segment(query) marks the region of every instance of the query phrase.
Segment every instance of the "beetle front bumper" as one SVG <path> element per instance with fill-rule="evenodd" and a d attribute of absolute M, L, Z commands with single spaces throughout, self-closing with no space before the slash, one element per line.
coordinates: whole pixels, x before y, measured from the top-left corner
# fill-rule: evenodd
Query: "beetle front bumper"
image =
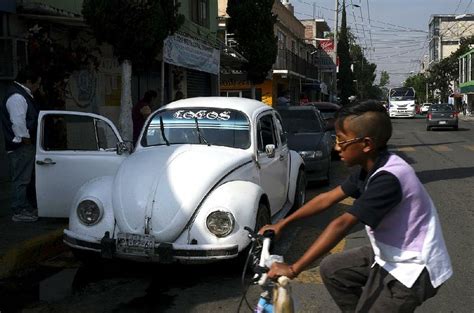
<path fill-rule="evenodd" d="M 125 253 L 117 251 L 117 239 L 108 237 L 108 233 L 100 240 L 87 236 L 80 236 L 66 229 L 64 232 L 64 243 L 73 248 L 98 252 L 105 258 L 117 258 L 130 259 L 138 261 L 143 261 L 164 263 L 181 262 L 204 263 L 224 259 L 236 258 L 238 254 L 238 245 L 213 245 L 209 244 L 199 245 L 179 245 L 171 243 L 155 243 L 154 247 L 147 253 Z"/>

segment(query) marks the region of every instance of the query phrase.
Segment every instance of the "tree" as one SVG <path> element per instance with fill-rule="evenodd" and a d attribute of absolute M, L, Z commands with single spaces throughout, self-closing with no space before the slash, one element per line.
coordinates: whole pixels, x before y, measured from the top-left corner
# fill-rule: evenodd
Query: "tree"
<path fill-rule="evenodd" d="M 363 53 L 362 48 L 355 43 L 351 45 L 351 57 L 353 61 L 353 72 L 354 78 L 356 82 L 357 92 L 357 97 L 362 100 L 369 98 L 376 98 L 379 96 L 373 88 L 373 84 L 375 80 L 376 76 L 376 64 L 368 62 Z"/>
<path fill-rule="evenodd" d="M 390 79 L 389 75 L 387 71 L 382 71 L 381 74 L 379 84 L 380 87 L 384 87 L 390 84 Z"/>
<path fill-rule="evenodd" d="M 266 78 L 270 70 L 275 62 L 278 51 L 277 38 L 274 34 L 274 28 L 277 18 L 272 12 L 274 0 L 229 0 L 227 6 L 227 12 L 229 16 L 228 31 L 234 34 L 237 44 L 237 49 L 247 60 L 242 69 L 245 71 L 250 82 L 255 85 L 263 82 Z M 252 87 L 253 98 L 255 98 L 255 88 Z"/>
<path fill-rule="evenodd" d="M 342 105 L 347 105 L 349 102 L 349 97 L 354 94 L 354 81 L 353 74 L 351 68 L 352 61 L 349 49 L 348 33 L 347 28 L 346 15 L 345 4 L 345 0 L 344 0 L 342 6 L 343 9 L 342 12 L 341 29 L 338 42 L 337 49 L 339 60 L 339 71 L 337 75 L 338 82 L 338 86 L 340 90 L 340 97 Z"/>
<path fill-rule="evenodd" d="M 178 14 L 179 4 L 175 4 L 175 0 L 84 0 L 82 11 L 85 20 L 93 30 L 95 36 L 99 42 L 106 42 L 113 46 L 115 54 L 122 66 L 122 85 L 120 119 L 120 128 L 123 136 L 126 140 L 131 140 L 131 110 L 132 106 L 131 97 L 131 86 L 132 64 L 143 66 L 152 63 L 163 47 L 163 40 L 178 29 L 184 21 L 184 16 Z"/>
<path fill-rule="evenodd" d="M 418 74 L 410 76 L 405 80 L 404 86 L 407 87 L 413 87 L 415 91 L 417 103 L 421 103 L 425 102 L 426 98 L 426 88 L 427 78 L 424 74 L 420 73 L 418 73 Z"/>

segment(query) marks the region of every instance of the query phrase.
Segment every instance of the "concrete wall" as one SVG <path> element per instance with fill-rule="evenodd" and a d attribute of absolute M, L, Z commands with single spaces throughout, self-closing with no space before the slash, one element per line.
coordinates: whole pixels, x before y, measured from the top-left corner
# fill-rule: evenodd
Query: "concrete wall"
<path fill-rule="evenodd" d="M 280 1 L 275 1 L 272 12 L 278 16 L 278 24 L 284 25 L 286 29 L 285 33 L 286 33 L 288 38 L 293 37 L 296 39 L 302 40 L 306 37 L 304 37 L 305 28 L 303 24 L 294 16 L 292 12 L 285 7 Z"/>

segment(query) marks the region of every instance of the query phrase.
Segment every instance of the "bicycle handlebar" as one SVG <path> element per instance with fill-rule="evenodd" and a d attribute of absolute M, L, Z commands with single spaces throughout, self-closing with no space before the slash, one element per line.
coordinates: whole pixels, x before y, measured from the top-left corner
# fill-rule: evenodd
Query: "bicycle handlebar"
<path fill-rule="evenodd" d="M 271 243 L 275 236 L 275 232 L 272 230 L 267 230 L 261 235 L 254 231 L 248 227 L 243 228 L 248 231 L 248 235 L 252 241 L 258 241 L 262 243 L 259 258 L 258 268 L 254 269 L 255 273 L 254 280 L 258 282 L 258 285 L 263 286 L 267 283 L 268 276 L 266 273 L 274 262 L 283 262 L 283 257 L 276 255 L 271 255 L 270 252 Z"/>

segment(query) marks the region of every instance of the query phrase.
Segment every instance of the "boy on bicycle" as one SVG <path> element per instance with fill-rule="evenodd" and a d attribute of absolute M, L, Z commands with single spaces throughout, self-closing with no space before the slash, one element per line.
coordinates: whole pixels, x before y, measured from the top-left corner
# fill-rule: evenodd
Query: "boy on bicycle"
<path fill-rule="evenodd" d="M 427 299 L 435 295 L 440 286 L 452 275 L 451 265 L 434 204 L 411 166 L 398 156 L 387 151 L 387 143 L 392 133 L 391 121 L 384 107 L 372 100 L 340 109 L 336 122 L 336 148 L 343 162 L 350 167 L 358 165 L 360 167 L 339 186 L 315 197 L 291 215 L 274 225 L 268 225 L 259 230 L 273 229 L 277 235 L 291 222 L 317 214 L 348 197 L 355 198 L 353 206 L 329 224 L 323 232 L 294 264 L 274 263 L 269 272 L 269 277 L 284 276 L 294 278 L 315 260 L 327 253 L 359 222 L 365 224 L 371 244 L 324 257 L 320 265 L 320 271 L 324 284 L 342 312 L 412 312 Z"/>

